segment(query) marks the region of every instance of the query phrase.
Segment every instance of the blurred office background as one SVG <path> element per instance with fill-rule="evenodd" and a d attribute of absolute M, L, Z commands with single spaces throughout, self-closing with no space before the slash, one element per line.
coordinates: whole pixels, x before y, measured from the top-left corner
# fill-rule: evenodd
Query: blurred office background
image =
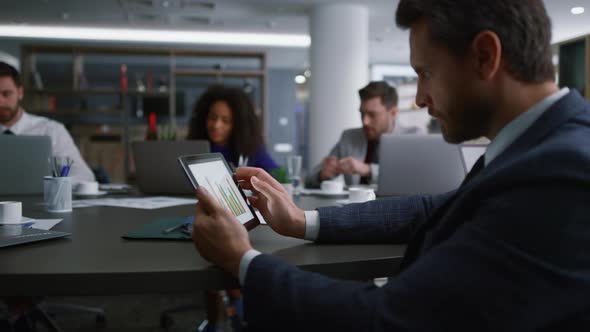
<path fill-rule="evenodd" d="M 195 100 L 209 84 L 220 83 L 242 87 L 255 101 L 269 152 L 282 165 L 289 154 L 304 155 L 304 169 L 316 164 L 335 142 L 343 129 L 360 125 L 357 90 L 371 80 L 384 79 L 397 87 L 400 95 L 399 124 L 437 131 L 437 125 L 424 110 L 417 109 L 413 103 L 417 79 L 409 64 L 408 34 L 395 26 L 393 16 L 397 0 L 381 0 L 362 2 L 315 0 L 285 0 L 281 1 L 127 0 L 84 1 L 68 0 L 24 0 L 19 2 L 3 1 L 0 5 L 0 58 L 19 65 L 24 76 L 26 96 L 23 104 L 28 111 L 49 116 L 65 123 L 91 166 L 103 168 L 114 182 L 125 182 L 133 179 L 133 165 L 128 142 L 144 139 L 148 114 L 154 112 L 162 129 L 172 129 L 178 139 L 183 139 Z M 587 87 L 588 40 L 581 37 L 590 32 L 590 21 L 583 7 L 589 1 L 575 0 L 547 0 L 546 4 L 553 21 L 553 40 L 555 44 L 555 65 L 559 67 L 563 83 L 584 91 Z M 199 36 L 186 33 L 248 33 L 242 36 Z M 116 30 L 87 31 L 80 27 Z M 122 75 L 126 81 L 123 88 Z"/>
<path fill-rule="evenodd" d="M 122 0 L 83 1 L 76 0 L 8 0 L 0 2 L 0 60 L 17 65 L 23 74 L 26 98 L 23 104 L 28 111 L 54 118 L 66 124 L 91 167 L 104 169 L 114 183 L 133 181 L 134 166 L 130 154 L 130 142 L 145 139 L 148 113 L 157 114 L 160 132 L 174 132 L 166 139 L 184 139 L 194 102 L 207 86 L 217 83 L 241 87 L 254 100 L 264 132 L 268 151 L 278 163 L 284 165 L 287 155 L 302 154 L 305 169 L 319 162 L 337 140 L 343 129 L 360 126 L 358 89 L 371 80 L 386 80 L 397 87 L 400 98 L 398 124 L 436 132 L 437 127 L 425 110 L 415 108 L 416 76 L 409 64 L 408 33 L 397 28 L 393 22 L 397 0 L 350 1 L 346 0 Z M 590 98 L 590 0 L 545 0 L 553 25 L 554 60 L 560 84 L 576 88 Z M 227 33 L 211 36 L 196 33 Z"/>

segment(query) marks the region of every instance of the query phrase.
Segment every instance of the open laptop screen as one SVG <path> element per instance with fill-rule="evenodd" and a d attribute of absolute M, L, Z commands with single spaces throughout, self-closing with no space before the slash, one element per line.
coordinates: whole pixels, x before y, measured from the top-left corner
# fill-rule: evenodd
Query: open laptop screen
<path fill-rule="evenodd" d="M 458 146 L 445 142 L 441 135 L 383 135 L 380 140 L 379 155 L 378 196 L 393 196 L 423 194 L 435 194 L 447 192 L 456 189 L 464 178 L 465 170 Z"/>
<path fill-rule="evenodd" d="M 39 194 L 43 192 L 43 177 L 50 174 L 49 161 L 52 155 L 51 138 L 47 136 L 4 135 L 0 135 L 0 194 Z"/>

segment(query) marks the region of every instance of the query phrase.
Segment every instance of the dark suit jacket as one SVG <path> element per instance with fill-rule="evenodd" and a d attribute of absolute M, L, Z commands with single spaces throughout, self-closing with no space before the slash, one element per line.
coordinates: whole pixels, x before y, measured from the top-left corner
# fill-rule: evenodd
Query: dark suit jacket
<path fill-rule="evenodd" d="M 412 235 L 400 273 L 381 289 L 367 283 L 335 280 L 301 270 L 269 255 L 258 255 L 251 263 L 245 281 L 245 318 L 253 331 L 568 331 L 590 331 L 590 105 L 576 92 L 571 92 L 552 106 L 520 137 L 486 167 L 456 191 L 442 196 L 394 198 L 336 208 L 321 208 L 319 242 L 403 242 Z"/>

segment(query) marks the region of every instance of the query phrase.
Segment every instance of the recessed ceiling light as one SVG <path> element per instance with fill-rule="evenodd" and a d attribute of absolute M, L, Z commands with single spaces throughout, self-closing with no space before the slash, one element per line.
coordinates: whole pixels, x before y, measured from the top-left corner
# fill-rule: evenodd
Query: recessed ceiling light
<path fill-rule="evenodd" d="M 294 80 L 296 84 L 304 84 L 306 81 L 306 77 L 303 75 L 299 75 L 295 76 Z"/>
<path fill-rule="evenodd" d="M 572 8 L 571 9 L 571 13 L 575 15 L 579 15 L 584 13 L 585 12 L 585 8 L 583 7 L 574 7 Z"/>
<path fill-rule="evenodd" d="M 300 34 L 252 33 L 201 31 L 132 29 L 102 28 L 66 26 L 4 25 L 0 25 L 0 36 L 7 37 L 76 40 L 124 41 L 136 42 L 161 43 L 202 44 L 259 46 L 308 48 L 311 43 L 310 35 Z"/>

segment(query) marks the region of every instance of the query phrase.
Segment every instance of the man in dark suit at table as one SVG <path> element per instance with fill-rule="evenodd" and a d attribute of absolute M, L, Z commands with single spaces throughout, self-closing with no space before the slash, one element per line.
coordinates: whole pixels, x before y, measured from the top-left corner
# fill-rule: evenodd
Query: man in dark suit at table
<path fill-rule="evenodd" d="M 336 280 L 301 270 L 279 259 L 253 250 L 246 231 L 205 190 L 199 189 L 193 240 L 202 256 L 239 278 L 244 290 L 245 319 L 254 331 L 280 330 L 307 331 L 437 331 L 442 330 L 465 331 L 585 331 L 590 329 L 590 118 L 590 104 L 575 91 L 559 90 L 554 81 L 551 46 L 551 25 L 542 0 L 453 1 L 401 0 L 396 15 L 397 25 L 410 29 L 411 63 L 419 75 L 417 101 L 439 120 L 445 140 L 456 143 L 482 136 L 490 138 L 492 143 L 457 190 L 443 195 L 400 197 L 303 212 L 297 208 L 284 190 L 262 170 L 248 168 L 238 169 L 237 178 L 254 190 L 253 204 L 259 208 L 270 226 L 279 234 L 315 240 L 322 243 L 409 242 L 399 274 L 380 289 L 372 284 Z"/>

